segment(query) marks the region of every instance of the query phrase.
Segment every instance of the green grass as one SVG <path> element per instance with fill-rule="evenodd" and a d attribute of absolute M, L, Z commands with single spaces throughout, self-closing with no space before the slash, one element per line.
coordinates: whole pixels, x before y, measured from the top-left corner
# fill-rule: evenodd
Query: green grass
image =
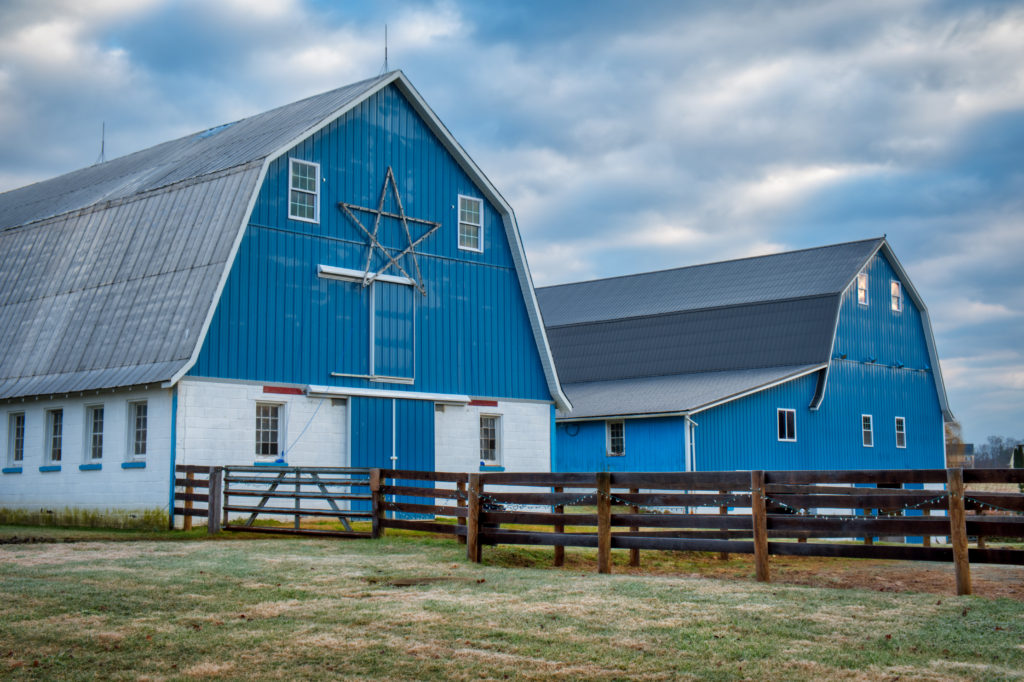
<path fill-rule="evenodd" d="M 69 537 L 75 542 L 0 545 L 0 677 L 19 679 L 179 679 L 205 677 L 236 679 L 477 679 L 482 678 L 661 679 L 1024 679 L 1024 606 L 1018 601 L 944 595 L 825 589 L 680 575 L 595 574 L 587 552 L 567 551 L 569 570 L 534 568 L 550 561 L 550 551 L 484 548 L 485 566 L 465 562 L 464 548 L 449 539 L 397 536 L 375 541 L 221 536 L 208 541 L 202 533 L 140 533 L 7 527 L 0 536 Z M 695 567 L 704 559 L 683 557 Z M 626 557 L 616 552 L 617 571 Z"/>

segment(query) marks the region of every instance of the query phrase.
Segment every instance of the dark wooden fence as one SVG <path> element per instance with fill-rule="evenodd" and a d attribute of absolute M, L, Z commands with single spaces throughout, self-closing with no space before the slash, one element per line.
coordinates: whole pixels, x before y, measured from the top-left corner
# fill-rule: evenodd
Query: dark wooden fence
<path fill-rule="evenodd" d="M 174 514 L 183 516 L 183 528 L 191 531 L 194 517 L 206 518 L 208 533 L 213 534 L 220 530 L 222 491 L 222 469 L 217 467 L 190 465 L 175 465 L 175 475 Z M 195 507 L 198 502 L 202 507 Z"/>
<path fill-rule="evenodd" d="M 466 488 L 469 474 L 459 473 L 372 469 L 370 477 L 370 490 L 374 497 L 373 534 L 376 538 L 387 528 L 421 531 L 456 536 L 461 543 L 465 543 L 466 532 L 467 500 Z M 437 517 L 454 518 L 455 524 L 438 522 Z"/>
<path fill-rule="evenodd" d="M 374 516 L 370 482 L 371 470 L 363 468 L 225 466 L 223 470 L 223 530 L 286 534 L 320 535 L 339 537 L 371 537 L 371 531 L 355 531 L 350 523 L 352 519 L 369 520 Z M 345 530 L 322 530 L 301 528 L 301 518 L 337 518 Z M 293 527 L 254 525 L 258 517 L 290 517 L 293 521 Z M 244 521 L 229 523 L 231 514 L 245 516 Z"/>

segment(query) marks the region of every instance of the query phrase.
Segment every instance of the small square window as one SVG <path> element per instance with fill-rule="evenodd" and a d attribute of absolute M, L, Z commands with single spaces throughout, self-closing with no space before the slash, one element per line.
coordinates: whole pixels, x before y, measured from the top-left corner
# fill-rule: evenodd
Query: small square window
<path fill-rule="evenodd" d="M 87 461 L 97 461 L 101 460 L 103 455 L 104 435 L 104 406 L 91 406 L 86 408 L 86 455 Z"/>
<path fill-rule="evenodd" d="M 871 415 L 862 415 L 862 443 L 864 447 L 873 447 L 873 421 Z"/>
<path fill-rule="evenodd" d="M 624 421 L 612 421 L 607 423 L 607 456 L 624 456 L 625 452 L 624 443 Z"/>
<path fill-rule="evenodd" d="M 896 448 L 906 448 L 906 429 L 905 418 L 901 417 L 895 417 L 895 426 Z"/>
<path fill-rule="evenodd" d="M 778 440 L 783 441 L 796 442 L 795 417 L 795 409 L 785 409 L 781 408 L 777 410 L 778 434 Z"/>
<path fill-rule="evenodd" d="M 47 442 L 47 458 L 49 462 L 59 463 L 62 459 L 63 421 L 63 409 L 56 409 L 46 411 L 47 421 L 47 428 L 46 432 Z"/>
<path fill-rule="evenodd" d="M 480 456 L 481 464 L 494 466 L 501 465 L 500 417 L 492 415 L 480 415 Z"/>
<path fill-rule="evenodd" d="M 890 286 L 891 288 L 891 309 L 895 312 L 901 312 L 903 308 L 903 296 L 901 283 L 893 279 Z"/>
<path fill-rule="evenodd" d="M 148 436 L 148 403 L 143 401 L 129 403 L 129 444 L 128 451 L 129 459 L 136 460 L 144 460 L 147 454 Z"/>
<path fill-rule="evenodd" d="M 280 454 L 280 430 L 281 404 L 274 404 L 258 403 L 256 407 L 255 452 L 256 456 L 271 457 L 276 457 Z"/>
<path fill-rule="evenodd" d="M 483 201 L 479 199 L 459 195 L 458 249 L 483 252 Z"/>
<path fill-rule="evenodd" d="M 289 168 L 289 218 L 314 223 L 319 222 L 319 164 L 294 159 L 290 159 Z"/>
<path fill-rule="evenodd" d="M 868 274 L 865 272 L 860 272 L 857 277 L 857 300 L 859 305 L 868 305 Z"/>
<path fill-rule="evenodd" d="M 9 413 L 8 424 L 8 452 L 7 459 L 10 465 L 16 466 L 23 462 L 24 456 L 25 420 L 25 413 Z"/>

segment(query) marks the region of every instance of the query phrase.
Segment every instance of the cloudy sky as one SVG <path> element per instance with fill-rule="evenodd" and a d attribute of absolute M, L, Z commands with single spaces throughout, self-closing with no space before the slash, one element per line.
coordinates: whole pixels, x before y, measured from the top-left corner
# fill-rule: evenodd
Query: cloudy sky
<path fill-rule="evenodd" d="M 106 121 L 107 159 L 382 72 L 384 23 L 389 26 L 390 68 L 401 68 L 516 210 L 535 280 L 545 284 L 656 269 L 886 235 L 930 308 L 952 406 L 968 439 L 981 442 L 990 434 L 1024 437 L 1024 8 L 1020 3 L 871 0 L 824 2 L 366 2 L 314 0 L 3 0 L 0 14 L 0 192 L 90 164 L 98 158 L 101 123 Z"/>

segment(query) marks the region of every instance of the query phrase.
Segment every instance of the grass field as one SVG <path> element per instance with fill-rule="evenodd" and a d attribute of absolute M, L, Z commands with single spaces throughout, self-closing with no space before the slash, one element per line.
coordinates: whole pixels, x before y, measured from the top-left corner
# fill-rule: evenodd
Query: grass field
<path fill-rule="evenodd" d="M 1024 679 L 1024 605 L 1020 600 L 754 583 L 748 557 L 724 563 L 699 555 L 672 560 L 651 554 L 651 574 L 596 575 L 588 553 L 568 552 L 569 569 L 536 569 L 551 557 L 535 551 L 485 548 L 485 566 L 466 563 L 463 547 L 445 539 L 390 537 L 378 541 L 227 537 L 208 540 L 199 535 L 5 527 L 0 536 L 43 537 L 62 541 L 0 546 L 0 676 L 14 679 L 351 678 L 374 679 L 687 679 Z M 717 565 L 721 578 L 707 578 L 700 566 Z M 780 563 L 782 576 L 799 562 Z M 849 560 L 835 566 L 873 566 Z"/>

